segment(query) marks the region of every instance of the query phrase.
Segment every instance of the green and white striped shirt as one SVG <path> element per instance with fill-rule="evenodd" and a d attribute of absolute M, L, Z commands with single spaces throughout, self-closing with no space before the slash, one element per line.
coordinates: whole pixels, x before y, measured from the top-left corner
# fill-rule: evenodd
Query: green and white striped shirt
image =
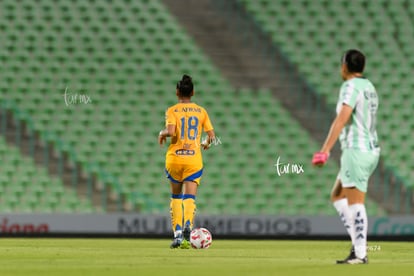
<path fill-rule="evenodd" d="M 351 119 L 342 131 L 339 138 L 341 145 L 341 149 L 349 148 L 356 149 L 364 152 L 373 151 L 379 153 L 380 149 L 378 145 L 378 139 L 376 129 L 376 121 L 378 106 L 378 96 L 374 85 L 367 79 L 361 77 L 357 77 L 346 81 L 341 86 L 339 98 L 336 109 L 337 115 L 340 111 L 344 103 L 353 109 Z"/>

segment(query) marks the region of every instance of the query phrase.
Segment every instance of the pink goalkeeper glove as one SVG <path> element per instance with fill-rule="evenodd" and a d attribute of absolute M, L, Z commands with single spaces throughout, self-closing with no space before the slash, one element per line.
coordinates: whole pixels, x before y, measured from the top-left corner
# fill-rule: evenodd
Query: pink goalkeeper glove
<path fill-rule="evenodd" d="M 318 166 L 323 166 L 327 161 L 329 157 L 329 154 L 327 153 L 322 152 L 318 152 L 313 155 L 312 164 Z"/>

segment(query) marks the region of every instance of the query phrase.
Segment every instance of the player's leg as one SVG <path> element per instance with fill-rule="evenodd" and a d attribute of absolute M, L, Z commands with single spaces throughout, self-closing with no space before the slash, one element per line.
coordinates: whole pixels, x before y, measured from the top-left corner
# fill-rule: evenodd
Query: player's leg
<path fill-rule="evenodd" d="M 351 239 L 352 245 L 349 255 L 345 259 L 337 260 L 336 263 L 338 264 L 342 264 L 346 263 L 350 259 L 355 258 L 354 243 L 354 231 L 353 222 L 354 222 L 351 211 L 349 208 L 348 203 L 344 189 L 343 189 L 341 181 L 338 177 L 332 189 L 331 194 L 331 201 L 334 207 L 337 211 Z"/>
<path fill-rule="evenodd" d="M 354 235 L 355 258 L 347 261 L 347 263 L 356 264 L 362 264 L 367 263 L 367 254 L 366 249 L 368 222 L 365 204 L 365 195 L 367 191 L 368 181 L 370 177 L 377 165 L 379 157 L 378 154 L 361 152 L 359 151 L 348 149 L 343 152 L 343 158 L 341 158 L 341 170 L 340 177 L 345 195 L 347 198 L 349 207 L 353 221 Z"/>
<path fill-rule="evenodd" d="M 184 184 L 183 206 L 184 212 L 184 236 L 188 241 L 189 239 L 189 235 L 193 227 L 196 210 L 196 197 L 198 185 L 199 184 L 193 181 L 185 181 Z"/>
<path fill-rule="evenodd" d="M 337 211 L 350 237 L 352 242 L 352 247 L 354 244 L 354 239 L 353 218 L 351 212 L 348 205 L 348 201 L 340 179 L 338 177 L 335 183 L 331 192 L 331 203 L 332 201 L 334 207 Z"/>
<path fill-rule="evenodd" d="M 177 234 L 181 234 L 182 233 L 183 223 L 183 199 L 182 188 L 183 184 L 182 183 L 178 183 L 170 182 L 171 191 L 170 208 L 171 221 L 172 229 L 175 235 Z"/>
<path fill-rule="evenodd" d="M 356 255 L 355 263 L 367 263 L 367 250 L 366 252 L 367 234 L 368 222 L 366 210 L 365 205 L 365 192 L 361 191 L 355 187 L 347 188 L 344 189 L 346 196 L 348 200 L 349 207 L 352 216 L 354 220 L 354 229 L 355 235 L 354 240 L 355 257 Z M 352 263 L 352 260 L 348 261 Z"/>
<path fill-rule="evenodd" d="M 171 224 L 174 235 L 173 241 L 170 247 L 172 248 L 176 248 L 180 247 L 183 241 L 183 235 L 182 231 L 183 223 L 182 225 L 183 220 L 182 193 L 182 183 L 170 182 L 171 191 L 170 208 Z"/>
<path fill-rule="evenodd" d="M 174 238 L 170 248 L 176 248 L 180 246 L 183 239 L 182 235 L 183 221 L 183 207 L 182 203 L 183 193 L 182 195 L 183 184 L 181 180 L 180 172 L 180 168 L 176 165 L 167 163 L 165 171 L 167 177 L 170 181 L 170 188 L 171 192 L 170 205 L 171 227 L 174 234 Z"/>
<path fill-rule="evenodd" d="M 184 220 L 184 225 L 183 234 L 184 238 L 188 241 L 190 237 L 190 233 L 192 229 L 194 224 L 194 220 L 196 212 L 196 197 L 197 191 L 203 171 L 201 167 L 193 166 L 187 168 L 186 173 L 184 180 L 184 188 L 183 186 L 184 192 L 183 198 Z"/>

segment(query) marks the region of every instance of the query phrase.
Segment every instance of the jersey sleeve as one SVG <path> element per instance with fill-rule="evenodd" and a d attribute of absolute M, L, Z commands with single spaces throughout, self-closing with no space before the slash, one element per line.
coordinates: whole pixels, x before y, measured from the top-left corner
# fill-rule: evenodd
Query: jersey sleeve
<path fill-rule="evenodd" d="M 171 108 L 170 108 L 166 110 L 165 117 L 165 122 L 166 120 L 165 124 L 166 128 L 168 125 L 177 125 L 176 118 L 174 115 L 173 109 Z"/>
<path fill-rule="evenodd" d="M 203 128 L 204 132 L 206 132 L 212 130 L 213 130 L 213 126 L 210 120 L 208 113 L 205 111 L 204 110 L 205 115 L 205 119 L 204 121 Z"/>
<path fill-rule="evenodd" d="M 355 108 L 357 101 L 359 91 L 356 89 L 355 88 L 352 84 L 348 83 L 343 86 L 341 90 L 341 100 L 343 104 L 347 104 L 348 105 L 353 109 Z"/>

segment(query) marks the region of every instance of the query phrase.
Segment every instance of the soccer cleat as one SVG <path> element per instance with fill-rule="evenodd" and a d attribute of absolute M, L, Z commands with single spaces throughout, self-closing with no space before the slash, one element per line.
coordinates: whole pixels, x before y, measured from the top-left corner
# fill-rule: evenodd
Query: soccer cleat
<path fill-rule="evenodd" d="M 189 249 L 191 246 L 190 242 L 188 240 L 184 239 L 182 234 L 178 234 L 173 240 L 173 241 L 170 246 L 171 249 L 179 248 L 182 249 Z"/>
<path fill-rule="evenodd" d="M 179 237 L 174 238 L 172 244 L 171 242 L 170 248 L 173 249 L 180 247 L 183 241 L 182 237 L 181 236 Z"/>
<path fill-rule="evenodd" d="M 356 257 L 355 253 L 354 246 L 352 246 L 349 256 L 343 260 L 337 260 L 336 263 L 339 264 L 368 264 L 368 260 L 367 256 L 361 259 Z"/>
<path fill-rule="evenodd" d="M 184 228 L 182 234 L 183 238 L 182 242 L 180 246 L 181 249 L 189 249 L 191 246 L 190 239 L 191 229 L 189 225 L 187 224 Z"/>
<path fill-rule="evenodd" d="M 177 230 L 179 231 L 175 231 L 174 236 L 173 242 L 171 243 L 170 247 L 171 249 L 178 248 L 180 247 L 183 241 L 183 236 L 181 230 Z"/>
<path fill-rule="evenodd" d="M 180 248 L 183 249 L 190 249 L 191 245 L 190 242 L 185 239 L 183 239 L 180 245 Z"/>
<path fill-rule="evenodd" d="M 368 264 L 368 259 L 366 255 L 365 257 L 361 259 L 356 257 L 352 259 L 348 259 L 346 263 L 347 264 Z"/>
<path fill-rule="evenodd" d="M 190 237 L 191 231 L 190 225 L 187 224 L 184 228 L 183 231 L 183 236 L 186 241 L 190 241 Z"/>
<path fill-rule="evenodd" d="M 345 259 L 341 260 L 337 260 L 336 263 L 339 264 L 346 264 L 348 260 L 353 259 L 357 258 L 356 257 L 355 253 L 354 246 L 352 246 L 350 253 Z"/>

